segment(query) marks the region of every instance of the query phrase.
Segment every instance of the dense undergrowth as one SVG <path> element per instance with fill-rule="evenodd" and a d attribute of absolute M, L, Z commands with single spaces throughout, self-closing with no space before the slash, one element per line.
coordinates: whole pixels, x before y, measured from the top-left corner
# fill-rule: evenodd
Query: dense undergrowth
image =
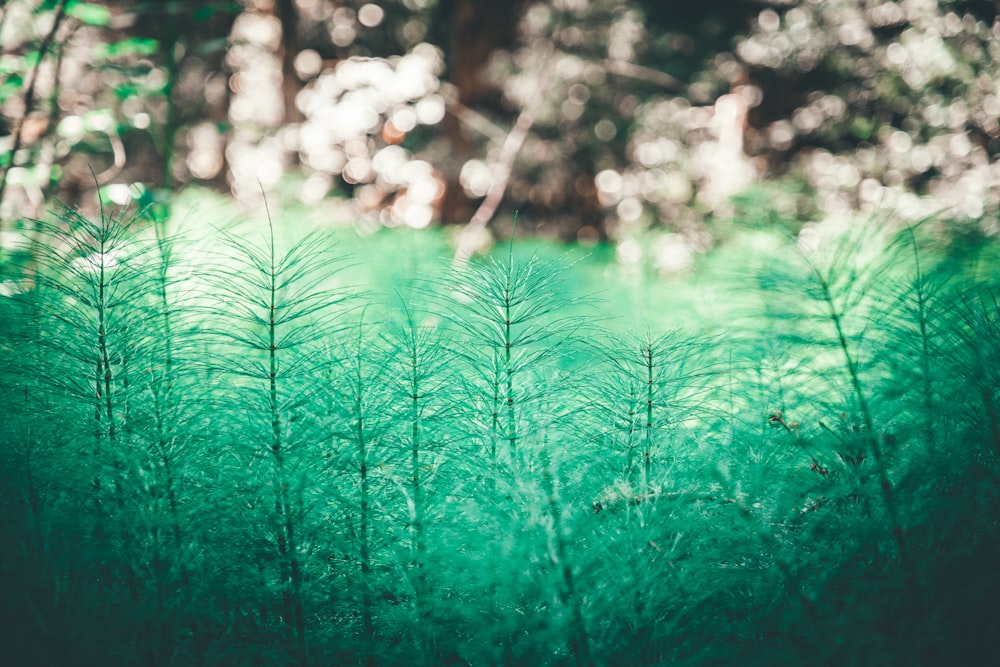
<path fill-rule="evenodd" d="M 350 284 L 351 269 L 325 235 L 219 233 L 199 240 L 121 213 L 92 220 L 67 210 L 41 226 L 23 279 L 0 300 L 3 639 L 5 660 L 18 665 L 670 665 L 886 665 L 979 664 L 998 619 L 1000 308 L 995 278 L 969 254 L 958 258 L 932 229 L 866 223 L 855 232 L 758 248 L 712 286 L 728 304 L 727 325 L 658 331 L 637 313 L 634 322 L 606 322 L 602 301 L 577 293 L 559 262 L 504 250 L 450 269 L 414 260 L 409 278 L 376 290 Z"/>

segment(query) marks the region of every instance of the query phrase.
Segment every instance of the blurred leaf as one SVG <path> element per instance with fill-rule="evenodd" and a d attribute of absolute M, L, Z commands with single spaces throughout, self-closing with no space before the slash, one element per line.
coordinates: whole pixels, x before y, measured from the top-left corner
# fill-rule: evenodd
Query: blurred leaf
<path fill-rule="evenodd" d="M 147 2 L 137 3 L 132 10 L 139 14 L 152 14 L 156 13 L 168 15 L 185 16 L 192 16 L 196 22 L 205 22 L 210 20 L 217 14 L 238 14 L 244 9 L 240 2 L 227 1 L 198 3 L 198 7 L 192 12 L 191 3 L 161 0 L 153 2 Z"/>
<path fill-rule="evenodd" d="M 71 16 L 88 25 L 101 26 L 106 26 L 110 24 L 111 14 L 109 9 L 100 5 L 91 3 L 75 2 L 68 3 L 66 13 Z"/>
<path fill-rule="evenodd" d="M 142 89 L 132 81 L 128 81 L 117 85 L 114 88 L 114 92 L 116 97 L 119 101 L 123 101 L 131 97 L 137 96 Z"/>
<path fill-rule="evenodd" d="M 209 11 L 211 15 L 220 14 L 229 14 L 236 15 L 242 12 L 244 8 L 242 4 L 239 2 L 231 0 L 223 0 L 223 1 L 206 4 L 205 9 Z"/>
<path fill-rule="evenodd" d="M 868 140 L 871 136 L 874 129 L 874 123 L 862 117 L 855 117 L 851 123 L 850 129 L 852 134 L 859 139 L 864 140 Z"/>
<path fill-rule="evenodd" d="M 10 55 L 5 55 L 0 61 L 0 74 L 13 73 L 19 76 L 19 72 L 24 68 L 24 60 L 25 59 Z"/>
<path fill-rule="evenodd" d="M 110 132 L 112 128 L 116 127 L 116 124 L 113 112 L 109 109 L 96 109 L 83 115 L 84 126 L 85 130 L 106 133 Z"/>
<path fill-rule="evenodd" d="M 38 62 L 40 58 L 40 54 L 37 50 L 33 50 L 26 53 L 23 57 L 23 68 L 28 69 L 33 68 Z"/>
<path fill-rule="evenodd" d="M 143 63 L 135 65 L 125 65 L 117 63 L 107 63 L 100 66 L 101 71 L 116 72 L 124 78 L 130 79 L 141 91 L 142 87 L 134 80 L 148 76 L 153 69 L 151 65 L 147 63 Z"/>
<path fill-rule="evenodd" d="M 204 22 L 209 20 L 216 14 L 216 9 L 210 5 L 197 8 L 194 13 L 194 19 L 198 22 Z"/>
<path fill-rule="evenodd" d="M 223 37 L 211 40 L 207 40 L 199 44 L 195 47 L 194 52 L 199 55 L 207 55 L 216 52 L 224 51 L 227 47 L 229 43 L 228 37 Z"/>
<path fill-rule="evenodd" d="M 14 74 L 4 80 L 2 84 L 0 84 L 0 104 L 6 101 L 9 96 L 18 92 L 21 88 L 23 84 L 23 79 L 19 74 Z"/>
<path fill-rule="evenodd" d="M 126 56 L 147 56 L 155 54 L 160 50 L 160 45 L 158 41 L 153 39 L 133 37 L 125 40 L 97 46 L 94 54 L 96 59 L 111 59 Z"/>

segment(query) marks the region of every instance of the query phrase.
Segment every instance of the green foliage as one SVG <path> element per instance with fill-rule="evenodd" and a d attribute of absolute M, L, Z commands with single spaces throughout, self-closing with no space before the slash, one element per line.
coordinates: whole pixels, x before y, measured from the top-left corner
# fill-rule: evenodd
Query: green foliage
<path fill-rule="evenodd" d="M 111 17 L 111 13 L 108 8 L 98 4 L 74 1 L 67 3 L 66 14 L 77 19 L 83 24 L 97 26 L 106 26 L 110 23 Z"/>
<path fill-rule="evenodd" d="M 3 49 L 0 103 L 4 103 L 0 134 L 8 137 L 8 144 L 0 158 L 0 197 L 2 221 L 36 216 L 51 196 L 74 197 L 81 183 L 100 187 L 113 182 L 122 192 L 122 183 L 151 183 L 171 194 L 174 187 L 174 157 L 179 131 L 209 115 L 203 85 L 187 91 L 177 85 L 181 77 L 221 62 L 230 20 L 242 9 L 239 3 L 165 2 L 131 3 L 127 8 L 74 0 L 13 0 L 5 4 L 0 15 Z M 30 170 L 37 177 L 27 182 L 17 175 L 20 170 Z M 182 21 L 189 13 L 198 15 L 192 26 Z M 165 209 L 166 197 L 160 195 L 160 209 Z M 151 161 L 141 157 L 143 153 L 155 157 Z"/>
<path fill-rule="evenodd" d="M 995 608 L 1000 424 L 997 414 L 1000 322 L 996 283 L 937 245 L 934 220 L 915 227 L 870 222 L 850 232 L 824 231 L 724 258 L 735 284 L 716 277 L 715 288 L 741 292 L 744 309 L 725 312 L 725 326 L 659 331 L 633 317 L 616 332 L 600 327 L 598 303 L 566 279 L 581 268 L 511 247 L 417 281 L 415 267 L 393 267 L 402 295 L 352 289 L 352 271 L 327 236 L 269 223 L 261 235 L 200 227 L 200 235 L 122 212 L 92 219 L 65 208 L 38 226 L 27 277 L 0 298 L 0 524 L 4 646 L 14 663 L 63 663 L 83 654 L 120 665 L 258 664 L 821 665 L 976 662 L 991 635 L 993 616 L 971 610 Z"/>
<path fill-rule="evenodd" d="M 97 62 L 131 56 L 150 56 L 156 54 L 160 49 L 160 45 L 156 40 L 133 37 L 115 42 L 99 45 L 94 51 L 94 57 Z"/>

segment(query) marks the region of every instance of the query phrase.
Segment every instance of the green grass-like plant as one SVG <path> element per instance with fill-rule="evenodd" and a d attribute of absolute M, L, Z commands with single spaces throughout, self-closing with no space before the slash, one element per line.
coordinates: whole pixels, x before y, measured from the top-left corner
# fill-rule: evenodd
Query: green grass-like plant
<path fill-rule="evenodd" d="M 327 234 L 302 233 L 276 219 L 259 234 L 202 228 L 202 237 L 134 213 L 104 211 L 96 220 L 65 208 L 36 227 L 26 274 L 0 297 L 0 517 L 3 636 L 11 664 L 208 665 L 791 665 L 978 664 L 998 615 L 1000 400 L 1000 286 L 981 262 L 957 261 L 934 219 L 915 226 L 869 221 L 849 232 L 758 244 L 716 287 L 741 307 L 705 327 L 656 331 L 646 313 L 609 324 L 603 302 L 572 281 L 580 266 L 521 252 L 518 244 L 450 268 L 416 257 L 386 270 L 405 282 L 363 291 L 348 284 L 357 273 Z"/>

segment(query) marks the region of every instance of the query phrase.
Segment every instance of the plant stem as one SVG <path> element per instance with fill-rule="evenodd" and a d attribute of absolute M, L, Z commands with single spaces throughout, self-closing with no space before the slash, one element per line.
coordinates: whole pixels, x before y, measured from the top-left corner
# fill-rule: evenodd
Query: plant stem
<path fill-rule="evenodd" d="M 516 457 L 517 451 L 517 439 L 515 413 L 515 403 L 513 387 L 514 371 L 511 362 L 512 335 L 511 330 L 511 288 L 508 275 L 508 280 L 505 286 L 504 315 L 504 370 L 506 382 L 506 396 L 505 401 L 507 408 L 507 434 L 509 445 L 509 453 L 512 463 Z"/>
<path fill-rule="evenodd" d="M 892 526 L 891 530 L 901 563 L 906 564 L 906 549 L 904 533 L 900 520 L 899 512 L 893 496 L 893 490 L 874 428 L 874 421 L 861 382 L 856 361 L 853 356 L 844 330 L 841 313 L 837 306 L 829 284 L 819 271 L 813 266 L 813 272 L 822 293 L 822 298 L 828 307 L 828 315 L 835 328 L 840 349 L 843 355 L 853 391 L 864 421 L 866 439 L 876 465 L 876 469 L 883 501 L 890 518 Z"/>
<path fill-rule="evenodd" d="M 649 482 L 651 475 L 651 461 L 653 441 L 653 431 L 654 379 L 653 373 L 654 365 L 654 358 L 653 341 L 648 338 L 642 351 L 646 374 L 646 413 L 645 436 L 643 455 L 643 473 L 641 481 L 641 494 L 648 494 Z"/>
<path fill-rule="evenodd" d="M 270 271 L 268 277 L 269 300 L 268 309 L 268 404 L 271 426 L 271 451 L 274 468 L 275 508 L 280 522 L 277 539 L 281 562 L 280 566 L 285 625 L 295 648 L 298 664 L 307 665 L 307 655 L 305 641 L 304 614 L 301 596 L 301 576 L 296 539 L 294 516 L 289 500 L 289 484 L 284 464 L 284 450 L 282 438 L 282 419 L 278 387 L 278 299 L 279 269 L 275 246 L 275 237 L 273 225 L 269 215 Z"/>
<path fill-rule="evenodd" d="M 426 547 L 424 540 L 424 520 L 425 512 L 421 479 L 420 454 L 423 445 L 421 427 L 421 399 L 425 396 L 421 381 L 421 361 L 414 327 L 411 321 L 407 340 L 409 344 L 408 357 L 410 413 L 411 490 L 413 507 L 411 534 L 412 567 L 415 579 L 414 607 L 418 624 L 422 627 L 425 623 L 424 612 L 426 601 L 427 586 L 425 569 Z M 420 639 L 422 651 L 426 657 L 429 650 L 427 633 L 423 632 Z"/>
<path fill-rule="evenodd" d="M 910 238 L 915 269 L 914 288 L 920 337 L 920 358 L 922 378 L 922 388 L 924 408 L 924 431 L 927 444 L 933 447 L 935 438 L 934 425 L 934 413 L 933 382 L 931 364 L 930 336 L 928 329 L 929 314 L 928 309 L 928 295 L 926 278 L 921 269 L 920 256 L 916 238 L 912 225 L 906 229 Z"/>
<path fill-rule="evenodd" d="M 362 350 L 359 330 L 359 337 L 354 382 L 355 386 L 354 419 L 355 436 L 359 466 L 360 488 L 359 517 L 359 544 L 362 580 L 362 614 L 365 661 L 366 665 L 374 665 L 376 661 L 373 650 L 374 640 L 372 585 L 372 570 L 370 550 L 370 481 L 368 473 L 368 461 L 369 451 L 365 420 L 366 407 L 363 402 L 366 379 L 363 374 L 361 358 Z"/>
<path fill-rule="evenodd" d="M 573 573 L 568 560 L 567 542 L 562 523 L 562 511 L 557 493 L 556 478 L 548 450 L 547 433 L 543 445 L 543 484 L 547 499 L 547 505 L 551 520 L 555 551 L 554 566 L 558 568 L 562 579 L 559 595 L 561 602 L 570 609 L 572 615 L 571 628 L 570 649 L 579 667 L 588 667 L 594 663 L 590 655 L 589 640 L 580 600 L 576 593 Z"/>

